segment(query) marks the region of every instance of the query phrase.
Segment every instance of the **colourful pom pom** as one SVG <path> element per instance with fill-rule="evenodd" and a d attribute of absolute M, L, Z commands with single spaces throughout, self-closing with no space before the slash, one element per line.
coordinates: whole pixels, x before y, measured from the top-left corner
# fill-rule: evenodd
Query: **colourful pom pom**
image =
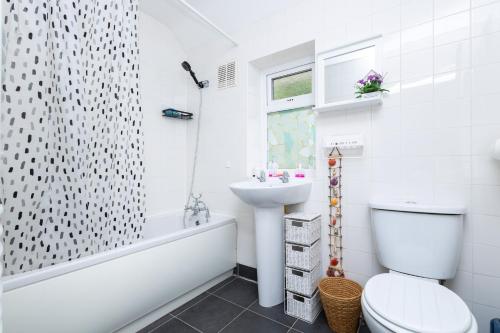
<path fill-rule="evenodd" d="M 332 206 L 336 206 L 338 203 L 338 199 L 336 198 L 332 198 L 331 200 L 331 204 Z"/>
<path fill-rule="evenodd" d="M 334 159 L 329 159 L 328 161 L 328 165 L 331 167 L 335 166 L 336 164 L 336 160 Z"/>

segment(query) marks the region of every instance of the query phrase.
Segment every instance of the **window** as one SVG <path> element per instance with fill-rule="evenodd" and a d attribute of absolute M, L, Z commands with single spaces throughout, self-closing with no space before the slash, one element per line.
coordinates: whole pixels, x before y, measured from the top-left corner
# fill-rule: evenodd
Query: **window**
<path fill-rule="evenodd" d="M 267 75 L 267 104 L 268 112 L 279 111 L 298 108 L 312 105 L 314 104 L 313 89 L 313 64 L 307 64 Z"/>
<path fill-rule="evenodd" d="M 313 169 L 315 166 L 315 140 L 316 134 L 315 121 L 315 117 L 311 107 L 268 113 L 267 118 L 267 163 L 276 162 L 280 169 L 296 169 L 300 165 L 305 169 Z"/>
<path fill-rule="evenodd" d="M 314 73 L 312 62 L 285 70 L 266 75 L 267 105 L 267 163 L 276 162 L 280 169 L 296 169 L 300 166 L 305 169 L 311 169 L 315 167 L 315 140 L 316 136 L 315 117 L 312 108 L 314 103 L 313 90 Z"/>

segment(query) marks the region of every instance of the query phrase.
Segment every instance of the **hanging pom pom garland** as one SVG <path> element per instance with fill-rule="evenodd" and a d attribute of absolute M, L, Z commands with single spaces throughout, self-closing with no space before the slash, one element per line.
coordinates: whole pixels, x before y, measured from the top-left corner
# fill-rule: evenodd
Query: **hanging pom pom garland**
<path fill-rule="evenodd" d="M 328 156 L 329 180 L 329 240 L 330 260 L 329 267 L 326 274 L 331 277 L 343 277 L 344 273 L 342 264 L 343 260 L 342 253 L 342 219 L 341 202 L 342 198 L 341 185 L 342 155 L 337 147 L 334 147 Z"/>

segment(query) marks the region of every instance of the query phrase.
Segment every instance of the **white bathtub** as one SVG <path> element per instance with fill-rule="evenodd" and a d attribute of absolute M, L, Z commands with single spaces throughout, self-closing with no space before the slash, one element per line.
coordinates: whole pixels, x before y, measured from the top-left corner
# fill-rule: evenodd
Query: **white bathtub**
<path fill-rule="evenodd" d="M 183 229 L 181 213 L 174 213 L 148 218 L 144 231 L 144 239 L 134 244 L 95 255 L 2 279 L 4 291 L 3 300 L 3 321 L 4 333 L 43 332 L 85 333 L 112 332 L 161 307 L 188 292 L 232 270 L 236 263 L 236 223 L 233 218 L 222 215 L 213 215 L 208 223 L 195 227 Z"/>

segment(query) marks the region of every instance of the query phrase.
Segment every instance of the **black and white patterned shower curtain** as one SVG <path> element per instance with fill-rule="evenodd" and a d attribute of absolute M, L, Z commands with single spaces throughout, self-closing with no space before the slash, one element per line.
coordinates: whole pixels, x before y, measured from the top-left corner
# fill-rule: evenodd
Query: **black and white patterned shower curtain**
<path fill-rule="evenodd" d="M 143 182 L 143 131 L 138 85 L 138 0 L 3 0 L 2 94 L 0 123 L 1 157 L 1 194 L 4 213 L 0 218 L 4 228 L 4 274 L 9 275 L 40 268 L 129 244 L 140 238 L 144 222 L 145 198 Z"/>

